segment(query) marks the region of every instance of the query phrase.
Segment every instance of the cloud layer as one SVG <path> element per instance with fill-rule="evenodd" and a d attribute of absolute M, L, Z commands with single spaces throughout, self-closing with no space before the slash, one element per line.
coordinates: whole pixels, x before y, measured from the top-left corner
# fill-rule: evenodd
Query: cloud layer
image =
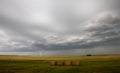
<path fill-rule="evenodd" d="M 120 20 L 119 11 L 120 11 L 119 7 L 118 0 L 112 1 L 114 0 L 110 0 L 108 3 L 106 0 L 97 1 L 99 0 L 94 1 L 94 0 L 90 3 L 90 6 L 93 4 L 97 7 L 93 9 L 91 9 L 91 13 L 84 11 L 87 11 L 87 9 L 82 9 L 85 8 L 89 8 L 85 6 L 90 2 L 87 0 L 76 1 L 70 0 L 68 4 L 67 0 L 63 1 L 59 1 L 51 0 L 51 2 L 47 0 L 30 0 L 30 2 L 28 2 L 28 0 L 17 1 L 13 0 L 12 1 L 4 0 L 6 1 L 2 0 L 0 2 L 0 50 L 1 54 L 8 52 L 19 52 L 22 54 L 25 54 L 22 52 L 29 52 L 29 56 L 31 54 L 37 53 L 38 55 L 42 52 L 42 55 L 82 55 L 83 52 L 88 51 L 88 52 L 84 54 L 90 53 L 89 52 L 89 50 L 94 50 L 94 55 L 95 54 L 101 54 L 97 51 L 100 50 L 105 54 L 107 54 L 106 49 L 110 53 L 118 53 L 120 52 L 119 48 L 120 42 Z M 82 1 L 84 7 L 82 8 L 81 9 L 79 5 Z M 86 12 L 84 14 L 81 12 Z M 116 48 L 118 49 L 113 49 Z M 111 49 L 112 51 L 109 50 Z"/>

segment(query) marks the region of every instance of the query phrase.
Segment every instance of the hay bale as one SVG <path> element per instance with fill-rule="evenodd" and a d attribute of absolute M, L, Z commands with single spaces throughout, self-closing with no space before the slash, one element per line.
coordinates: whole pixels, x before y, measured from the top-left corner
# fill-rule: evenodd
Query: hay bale
<path fill-rule="evenodd" d="M 71 66 L 72 65 L 72 61 L 68 60 L 70 61 L 66 61 L 65 64 L 67 66 Z"/>
<path fill-rule="evenodd" d="M 57 66 L 63 66 L 64 64 L 64 62 L 62 61 L 57 61 Z"/>
<path fill-rule="evenodd" d="M 55 61 L 50 61 L 50 65 L 53 66 L 57 65 L 57 62 Z"/>
<path fill-rule="evenodd" d="M 80 66 L 80 61 L 75 61 L 74 64 L 76 66 Z"/>

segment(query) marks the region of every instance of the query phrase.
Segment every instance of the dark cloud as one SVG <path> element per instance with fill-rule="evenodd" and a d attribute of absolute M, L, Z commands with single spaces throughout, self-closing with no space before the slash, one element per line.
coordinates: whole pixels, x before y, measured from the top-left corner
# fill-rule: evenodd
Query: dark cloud
<path fill-rule="evenodd" d="M 19 1 L 11 0 L 13 1 L 5 0 L 1 0 L 0 3 L 0 51 L 3 52 L 34 52 L 30 54 L 32 54 L 37 52 L 39 53 L 44 51 L 45 55 L 66 55 L 72 51 L 76 51 L 70 55 L 75 55 L 79 54 L 76 50 L 92 50 L 96 48 L 100 48 L 94 51 L 98 52 L 97 51 L 102 47 L 104 47 L 104 49 L 101 49 L 103 53 L 105 47 L 106 48 L 110 47 L 115 48 L 117 45 L 119 49 L 120 41 L 120 14 L 119 16 L 120 8 L 119 0 L 108 0 L 110 1 L 104 0 L 100 0 L 102 1 L 96 0 L 87 1 L 89 0 L 75 0 L 77 1 L 71 0 L 64 0 L 60 1 L 58 0 L 50 0 L 52 1 L 46 0 L 39 0 L 33 1 L 35 0 L 23 0 Z M 114 52 L 117 52 L 115 51 L 111 50 Z M 64 53 L 59 53 L 62 52 Z"/>
<path fill-rule="evenodd" d="M 25 52 L 30 51 L 30 52 L 32 51 L 47 50 L 63 50 L 78 49 L 90 49 L 102 46 L 112 46 L 119 45 L 120 43 L 120 34 L 119 36 L 120 30 L 119 31 L 120 22 L 117 20 L 119 20 L 118 18 L 113 16 L 114 15 L 110 15 L 110 19 L 108 15 L 109 14 L 103 16 L 103 17 L 101 16 L 96 18 L 95 21 L 97 20 L 97 22 L 90 22 L 90 25 L 88 22 L 87 27 L 85 27 L 83 32 L 85 33 L 84 35 L 89 36 L 87 37 L 89 38 L 79 39 L 81 36 L 84 36 L 82 35 L 77 37 L 77 38 L 74 39 L 68 42 L 67 41 L 60 43 L 55 42 L 51 43 L 50 43 L 46 40 L 37 41 L 31 44 L 31 46 L 27 48 L 16 49 L 12 51 L 27 51 Z M 30 48 L 34 48 L 35 49 L 30 49 Z M 93 19 L 92 21 L 94 21 Z M 53 38 L 52 36 L 51 38 Z M 97 25 L 99 26 L 96 26 Z"/>

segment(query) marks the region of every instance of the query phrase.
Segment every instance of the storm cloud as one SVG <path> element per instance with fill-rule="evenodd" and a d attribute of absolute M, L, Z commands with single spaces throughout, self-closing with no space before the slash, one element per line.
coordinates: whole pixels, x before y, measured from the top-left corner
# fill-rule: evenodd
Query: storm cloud
<path fill-rule="evenodd" d="M 37 53 L 37 55 L 81 55 L 89 53 L 98 54 L 116 54 L 120 53 L 119 47 L 120 43 L 120 14 L 119 16 L 120 8 L 120 1 L 118 0 L 90 0 L 92 1 L 86 0 L 35 0 L 24 0 L 18 1 L 14 0 L 8 1 L 10 0 L 1 0 L 0 3 L 0 53 L 3 54 L 8 54 L 6 53 L 13 54 L 17 54 L 17 52 L 21 54 L 22 55 L 27 55 L 23 53 L 28 51 L 28 55 L 33 55 Z M 100 51 L 101 49 L 101 52 L 97 52 Z"/>

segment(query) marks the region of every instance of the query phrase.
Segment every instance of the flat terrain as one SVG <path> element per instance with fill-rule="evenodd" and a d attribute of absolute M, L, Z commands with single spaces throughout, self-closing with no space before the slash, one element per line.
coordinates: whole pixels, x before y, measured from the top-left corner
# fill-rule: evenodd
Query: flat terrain
<path fill-rule="evenodd" d="M 46 57 L 30 56 L 0 56 L 0 73 L 120 73 L 120 55 L 112 55 L 110 56 L 73 56 L 57 57 Z M 51 61 L 49 60 L 61 60 L 66 61 L 64 60 L 69 60 L 73 61 L 78 60 L 82 63 L 81 64 L 80 66 L 50 66 L 49 62 Z"/>

